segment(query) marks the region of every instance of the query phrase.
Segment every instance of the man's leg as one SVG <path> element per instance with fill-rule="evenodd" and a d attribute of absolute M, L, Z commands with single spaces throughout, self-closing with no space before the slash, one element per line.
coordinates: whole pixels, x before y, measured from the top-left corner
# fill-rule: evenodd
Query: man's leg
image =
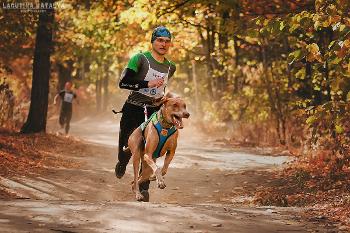
<path fill-rule="evenodd" d="M 127 117 L 127 115 L 123 113 L 122 118 L 120 124 L 119 138 L 118 155 L 118 161 L 115 168 L 115 173 L 117 178 L 122 178 L 125 173 L 126 167 L 131 157 L 131 152 L 127 152 L 123 151 L 123 147 L 127 147 L 127 142 L 129 137 L 131 133 L 134 129 L 128 128 L 128 122 L 125 118 Z"/>
<path fill-rule="evenodd" d="M 148 190 L 149 190 L 150 181 L 149 180 L 142 182 L 139 186 L 140 193 L 144 196 L 144 197 L 143 201 L 145 202 L 149 202 L 149 194 Z"/>
<path fill-rule="evenodd" d="M 123 152 L 123 147 L 127 147 L 128 139 L 132 132 L 142 123 L 144 119 L 143 108 L 129 104 L 125 104 L 122 111 L 123 111 L 120 123 L 119 141 L 118 156 L 118 163 L 116 164 L 115 171 L 117 178 L 122 178 L 125 173 L 126 167 L 131 157 L 131 152 Z"/>
<path fill-rule="evenodd" d="M 65 129 L 65 133 L 68 134 L 70 127 L 70 123 L 72 116 L 72 110 L 68 111 L 66 114 L 66 118 L 65 120 L 66 124 Z"/>
<path fill-rule="evenodd" d="M 60 112 L 59 119 L 59 123 L 62 129 L 64 127 L 65 119 L 65 113 L 62 109 Z"/>

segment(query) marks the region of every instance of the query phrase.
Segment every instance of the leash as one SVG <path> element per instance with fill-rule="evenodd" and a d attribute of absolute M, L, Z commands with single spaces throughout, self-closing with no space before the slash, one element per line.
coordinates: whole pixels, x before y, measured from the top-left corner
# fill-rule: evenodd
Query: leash
<path fill-rule="evenodd" d="M 121 111 L 115 111 L 113 108 L 112 111 L 114 114 L 122 113 L 122 109 Z"/>
<path fill-rule="evenodd" d="M 146 105 L 143 106 L 144 109 L 145 121 L 149 120 L 148 119 L 148 113 Z M 112 111 L 114 114 L 124 113 L 123 112 L 122 110 L 118 111 L 115 111 L 113 108 Z"/>
<path fill-rule="evenodd" d="M 144 104 L 143 108 L 144 107 L 145 123 L 148 119 L 147 114 L 148 116 L 147 112 L 147 108 L 145 104 Z"/>

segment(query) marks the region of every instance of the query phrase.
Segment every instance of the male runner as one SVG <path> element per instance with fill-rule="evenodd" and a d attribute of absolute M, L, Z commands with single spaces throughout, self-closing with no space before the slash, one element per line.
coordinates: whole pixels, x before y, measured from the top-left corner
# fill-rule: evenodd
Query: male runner
<path fill-rule="evenodd" d="M 121 76 L 119 84 L 120 88 L 132 90 L 129 95 L 122 109 L 122 115 L 120 123 L 118 161 L 115 168 L 115 173 L 118 178 L 122 178 L 125 173 L 126 167 L 131 157 L 131 152 L 123 152 L 123 146 L 127 147 L 128 139 L 131 133 L 145 121 L 145 111 L 148 117 L 153 113 L 159 110 L 160 106 L 158 106 L 157 101 L 164 96 L 165 87 L 167 86 L 168 81 L 174 74 L 176 67 L 174 63 L 164 57 L 168 53 L 172 37 L 170 32 L 165 26 L 160 26 L 155 28 L 152 34 L 151 41 L 152 47 L 151 51 L 135 54 L 129 61 Z M 149 196 L 148 191 L 150 181 L 140 184 L 140 190 L 145 198 L 144 201 L 149 201 Z"/>
<path fill-rule="evenodd" d="M 72 116 L 72 104 L 73 100 L 77 97 L 75 93 L 72 90 L 72 86 L 73 86 L 71 82 L 66 82 L 65 85 L 65 89 L 60 91 L 55 97 L 54 100 L 54 104 L 56 104 L 58 96 L 59 97 L 61 97 L 61 107 L 59 119 L 59 123 L 62 129 L 65 127 L 65 133 L 68 134 L 70 127 L 70 123 Z"/>

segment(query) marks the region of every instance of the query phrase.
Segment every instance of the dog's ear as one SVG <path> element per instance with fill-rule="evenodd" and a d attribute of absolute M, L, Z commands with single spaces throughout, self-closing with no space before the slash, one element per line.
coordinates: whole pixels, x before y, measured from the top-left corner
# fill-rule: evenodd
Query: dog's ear
<path fill-rule="evenodd" d="M 159 106 L 167 102 L 169 98 L 165 96 L 158 98 L 154 100 L 154 103 L 158 106 Z"/>
<path fill-rule="evenodd" d="M 169 97 L 165 96 L 163 96 L 160 101 L 160 104 L 162 104 L 166 103 L 169 99 Z"/>

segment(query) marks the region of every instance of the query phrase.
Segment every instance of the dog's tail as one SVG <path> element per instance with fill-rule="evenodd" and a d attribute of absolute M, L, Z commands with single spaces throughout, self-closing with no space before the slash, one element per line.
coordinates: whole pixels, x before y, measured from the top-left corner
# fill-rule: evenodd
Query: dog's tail
<path fill-rule="evenodd" d="M 129 147 L 125 147 L 124 145 L 123 150 L 125 152 L 130 152 L 130 148 Z"/>

